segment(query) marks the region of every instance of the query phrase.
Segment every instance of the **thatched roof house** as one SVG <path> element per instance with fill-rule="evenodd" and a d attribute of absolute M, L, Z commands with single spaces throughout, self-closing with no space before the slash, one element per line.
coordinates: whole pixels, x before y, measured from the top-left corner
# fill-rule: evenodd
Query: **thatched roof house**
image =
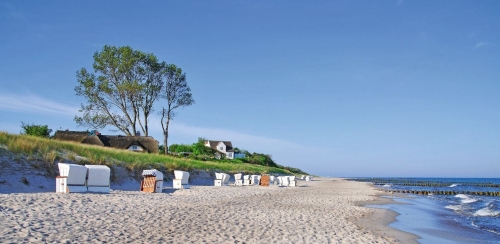
<path fill-rule="evenodd" d="M 234 150 L 231 141 L 220 141 L 210 140 L 206 140 L 205 142 L 205 146 L 208 147 L 209 147 L 217 151 L 219 153 L 217 154 L 216 152 L 216 158 L 220 158 L 220 153 L 225 154 L 228 159 L 234 159 Z"/>
<path fill-rule="evenodd" d="M 158 142 L 153 137 L 145 136 L 132 136 L 110 135 L 106 135 L 96 134 L 92 132 L 76 131 L 65 131 L 57 130 L 53 138 L 58 140 L 71 141 L 78 142 L 84 144 L 97 145 L 107 147 L 111 147 L 121 149 L 127 149 L 132 151 L 154 153 L 158 153 Z"/>

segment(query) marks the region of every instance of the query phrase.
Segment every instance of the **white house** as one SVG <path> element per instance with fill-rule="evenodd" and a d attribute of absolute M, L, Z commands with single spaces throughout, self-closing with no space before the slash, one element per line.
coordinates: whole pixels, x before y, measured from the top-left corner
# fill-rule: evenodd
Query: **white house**
<path fill-rule="evenodd" d="M 206 140 L 204 145 L 213 149 L 222 154 L 225 154 L 227 159 L 234 159 L 234 150 L 230 141 L 220 141 Z"/>

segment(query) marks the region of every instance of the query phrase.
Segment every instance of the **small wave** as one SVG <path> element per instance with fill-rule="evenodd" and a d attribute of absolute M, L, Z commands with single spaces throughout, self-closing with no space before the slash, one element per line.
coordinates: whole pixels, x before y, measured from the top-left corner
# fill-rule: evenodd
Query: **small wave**
<path fill-rule="evenodd" d="M 478 201 L 478 199 L 470 198 L 466 198 L 468 199 L 463 199 L 461 202 L 465 204 L 469 203 L 473 203 Z"/>
<path fill-rule="evenodd" d="M 475 212 L 473 215 L 476 216 L 486 217 L 491 216 L 500 216 L 500 211 L 496 211 L 491 209 L 487 207 L 482 209 L 481 209 Z"/>
<path fill-rule="evenodd" d="M 469 203 L 473 203 L 478 201 L 478 199 L 476 199 L 467 195 L 463 194 L 458 194 L 454 197 L 458 198 L 462 198 L 461 203 L 467 204 Z"/>
<path fill-rule="evenodd" d="M 388 184 L 386 184 L 381 187 L 392 187 L 392 185 Z"/>
<path fill-rule="evenodd" d="M 499 232 L 495 230 L 493 230 L 489 228 L 477 225 L 473 220 L 471 223 L 472 226 L 477 228 L 480 229 L 485 230 L 492 233 L 497 234 L 499 234 L 500 236 L 500 232 Z"/>
<path fill-rule="evenodd" d="M 450 209 L 456 211 L 462 210 L 462 206 L 460 205 L 447 205 L 449 206 L 445 206 L 445 208 Z"/>
<path fill-rule="evenodd" d="M 457 184 L 453 184 L 449 186 L 447 187 L 455 187 L 459 185 Z"/>

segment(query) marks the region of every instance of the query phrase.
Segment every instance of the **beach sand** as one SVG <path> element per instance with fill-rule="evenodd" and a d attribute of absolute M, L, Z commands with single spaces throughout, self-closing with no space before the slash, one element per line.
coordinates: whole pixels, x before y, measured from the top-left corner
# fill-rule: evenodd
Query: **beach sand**
<path fill-rule="evenodd" d="M 414 236 L 383 226 L 394 220 L 394 214 L 386 210 L 363 207 L 355 203 L 375 200 L 379 191 L 365 183 L 346 181 L 338 179 L 316 179 L 310 182 L 298 180 L 298 187 L 228 186 L 224 187 L 202 186 L 193 186 L 188 190 L 176 190 L 166 187 L 163 193 L 152 194 L 135 191 L 114 190 L 109 194 L 72 193 L 66 194 L 52 192 L 0 194 L 0 243 L 13 242 L 42 242 L 75 243 L 85 242 L 100 243 L 283 243 L 406 243 L 414 241 Z"/>

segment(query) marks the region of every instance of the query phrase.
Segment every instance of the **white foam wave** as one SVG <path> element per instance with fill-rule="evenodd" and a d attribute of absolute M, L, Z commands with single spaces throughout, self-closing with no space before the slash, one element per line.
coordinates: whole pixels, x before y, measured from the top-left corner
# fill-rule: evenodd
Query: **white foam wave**
<path fill-rule="evenodd" d="M 465 204 L 469 203 L 473 203 L 479 201 L 477 199 L 471 198 L 466 198 L 468 199 L 463 199 L 461 202 Z"/>
<path fill-rule="evenodd" d="M 388 184 L 386 184 L 381 187 L 392 187 L 392 185 Z"/>
<path fill-rule="evenodd" d="M 459 185 L 457 184 L 453 184 L 449 186 L 447 187 L 455 187 Z"/>
<path fill-rule="evenodd" d="M 463 194 L 458 194 L 454 197 L 458 198 L 462 198 L 461 203 L 467 204 L 469 203 L 473 203 L 478 201 L 478 199 L 476 199 L 467 195 Z"/>
<path fill-rule="evenodd" d="M 456 211 L 462 210 L 462 206 L 460 205 L 449 205 L 444 208 L 450 209 Z"/>
<path fill-rule="evenodd" d="M 491 216 L 500 216 L 500 211 L 495 211 L 490 209 L 486 207 L 486 208 L 481 209 L 475 212 L 473 215 L 476 216 L 486 217 Z"/>

